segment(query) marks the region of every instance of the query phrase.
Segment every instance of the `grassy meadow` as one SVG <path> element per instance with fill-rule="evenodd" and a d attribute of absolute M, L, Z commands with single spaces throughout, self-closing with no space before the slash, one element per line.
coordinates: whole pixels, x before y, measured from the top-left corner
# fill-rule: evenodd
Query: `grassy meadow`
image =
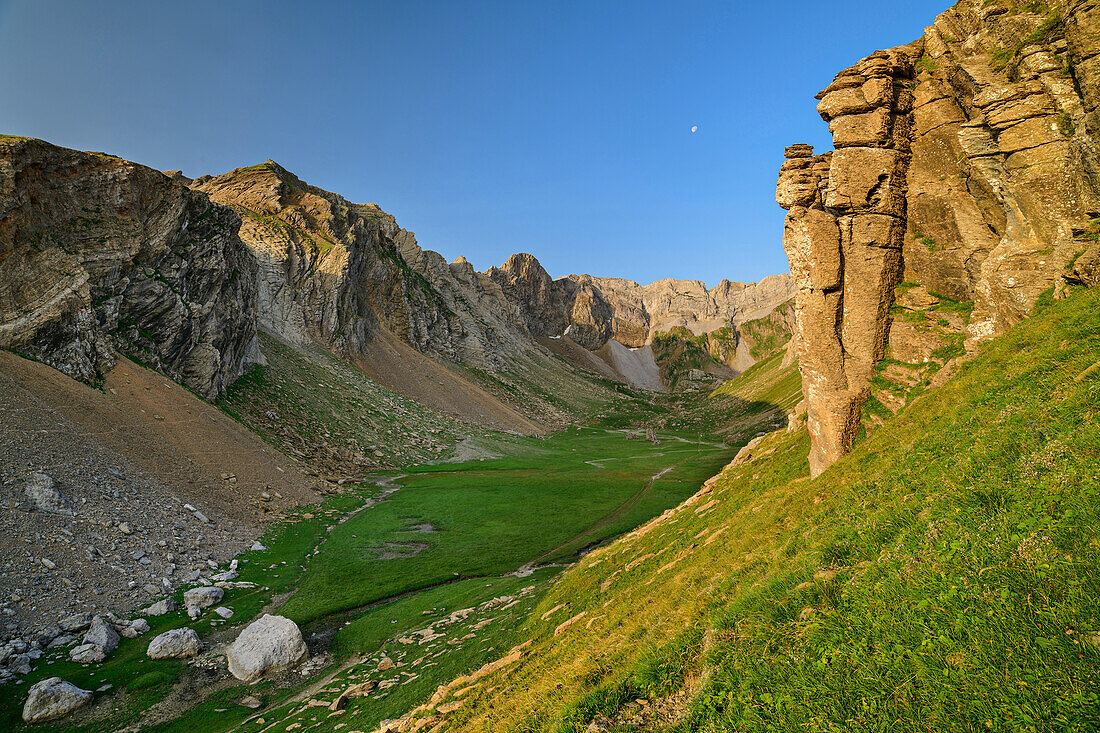
<path fill-rule="evenodd" d="M 1074 290 L 1066 300 L 1040 303 L 1034 316 L 987 346 L 944 386 L 926 395 L 865 437 L 850 455 L 812 481 L 807 474 L 807 432 L 777 433 L 760 446 L 753 461 L 728 469 L 713 486 L 671 513 L 590 554 L 558 578 L 524 626 L 523 634 L 534 642 L 520 662 L 441 703 L 448 729 L 478 731 L 584 731 L 594 722 L 603 730 L 838 731 L 1091 731 L 1100 728 L 1100 427 L 1100 292 Z M 578 615 L 581 619 L 563 631 L 559 624 Z"/>

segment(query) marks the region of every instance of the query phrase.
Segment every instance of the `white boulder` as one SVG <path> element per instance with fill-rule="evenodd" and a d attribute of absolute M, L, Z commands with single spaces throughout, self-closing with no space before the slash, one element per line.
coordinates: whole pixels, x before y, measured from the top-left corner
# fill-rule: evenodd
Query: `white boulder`
<path fill-rule="evenodd" d="M 151 641 L 147 650 L 147 655 L 153 659 L 178 658 L 187 658 L 196 656 L 203 650 L 203 644 L 196 632 L 192 629 L 184 627 L 170 630 L 158 635 Z"/>
<path fill-rule="evenodd" d="M 201 586 L 189 590 L 184 593 L 184 604 L 187 610 L 188 615 L 193 619 L 201 615 L 203 610 L 220 602 L 224 595 L 224 589 L 213 586 Z"/>
<path fill-rule="evenodd" d="M 309 652 L 299 629 L 293 621 L 284 617 L 265 615 L 245 628 L 229 648 L 226 654 L 230 673 L 242 681 L 253 682 L 268 672 L 276 671 L 294 666 L 308 657 Z"/>
<path fill-rule="evenodd" d="M 165 598 L 157 602 L 142 610 L 143 614 L 149 616 L 160 616 L 177 610 L 178 606 L 176 602 L 173 598 Z"/>
<path fill-rule="evenodd" d="M 31 687 L 22 712 L 22 720 L 27 723 L 35 723 L 54 719 L 65 716 L 86 705 L 92 700 L 93 693 L 79 688 L 59 677 L 51 677 L 35 684 Z"/>
<path fill-rule="evenodd" d="M 121 629 L 120 634 L 127 638 L 135 638 L 150 631 L 150 624 L 144 619 L 137 619 L 132 621 L 127 625 Z"/>

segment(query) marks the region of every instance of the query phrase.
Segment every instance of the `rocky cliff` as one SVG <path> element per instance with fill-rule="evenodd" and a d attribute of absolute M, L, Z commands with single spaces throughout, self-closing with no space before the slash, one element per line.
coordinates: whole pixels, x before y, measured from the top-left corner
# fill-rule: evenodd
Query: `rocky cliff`
<path fill-rule="evenodd" d="M 536 336 L 557 337 L 567 332 L 573 340 L 592 351 L 598 349 L 612 339 L 632 349 L 651 344 L 655 335 L 683 327 L 698 336 L 735 326 L 745 321 L 764 316 L 793 295 L 793 286 L 787 274 L 770 276 L 757 283 L 743 283 L 724 280 L 710 290 L 700 281 L 665 279 L 643 286 L 626 279 L 573 275 L 553 280 L 532 255 L 519 253 L 486 273 L 500 285 L 509 299 L 517 305 L 530 332 Z"/>
<path fill-rule="evenodd" d="M 255 356 L 255 267 L 237 235 L 238 215 L 161 173 L 105 154 L 71 151 L 34 139 L 0 136 L 0 346 L 28 354 L 78 379 L 92 383 L 112 368 L 120 351 L 173 377 L 209 399 L 218 396 L 242 371 L 248 359 Z"/>
<path fill-rule="evenodd" d="M 373 204 L 354 204 L 335 194 L 307 184 L 271 160 L 262 164 L 193 180 L 191 187 L 236 210 L 242 218 L 241 235 L 259 264 L 259 310 L 261 326 L 295 344 L 318 342 L 350 356 L 365 353 L 382 328 L 427 355 L 490 369 L 504 368 L 507 358 L 531 347 L 517 310 L 505 299 L 500 287 L 462 260 L 447 264 L 439 254 L 420 249 L 413 234 L 399 227 L 394 218 Z"/>
<path fill-rule="evenodd" d="M 399 227 L 393 217 L 372 204 L 353 204 L 339 196 L 307 184 L 270 160 L 262 164 L 192 181 L 189 185 L 237 211 L 242 218 L 241 237 L 255 256 L 259 269 L 259 316 L 261 326 L 294 344 L 317 343 L 350 357 L 374 356 L 397 347 L 390 336 L 431 358 L 499 374 L 511 371 L 517 359 L 549 357 L 534 338 L 568 338 L 588 350 L 597 352 L 614 375 L 646 388 L 660 387 L 656 364 L 638 369 L 624 367 L 625 351 L 608 344 L 613 339 L 629 349 L 647 346 L 656 334 L 683 327 L 698 335 L 724 330 L 734 337 L 723 342 L 723 357 L 742 368 L 753 362 L 745 346 L 738 351 L 735 324 L 768 312 L 793 293 L 787 275 L 773 276 L 753 285 L 724 281 L 709 290 L 699 281 L 662 280 L 643 287 L 629 280 L 575 275 L 553 280 L 531 254 L 516 254 L 500 267 L 480 274 L 462 257 L 449 264 L 436 252 L 421 249 L 412 233 Z M 560 350 L 570 361 L 591 369 L 588 358 L 575 359 L 576 353 Z M 654 361 L 650 352 L 626 360 Z M 388 364 L 373 371 L 384 372 L 394 365 Z"/>
<path fill-rule="evenodd" d="M 962 0 L 935 20 L 920 39 L 908 45 L 876 53 L 840 73 L 818 96 L 818 111 L 829 125 L 835 150 L 816 156 L 806 144 L 787 147 L 777 189 L 777 201 L 788 210 L 783 237 L 795 283 L 800 358 L 812 445 L 809 460 L 815 475 L 848 451 L 861 426 L 874 427 L 877 409 L 899 410 L 915 390 L 943 379 L 958 360 L 1027 315 L 1041 293 L 1053 288 L 1057 297 L 1067 283 L 1096 284 L 1100 225 L 1100 123 L 1096 112 L 1100 81 L 1100 4 L 1092 0 L 1028 4 L 998 0 Z"/>

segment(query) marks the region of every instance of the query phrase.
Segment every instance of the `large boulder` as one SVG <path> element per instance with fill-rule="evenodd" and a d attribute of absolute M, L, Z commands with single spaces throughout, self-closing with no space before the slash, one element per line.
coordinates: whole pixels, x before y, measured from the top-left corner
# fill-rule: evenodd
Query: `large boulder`
<path fill-rule="evenodd" d="M 196 632 L 190 628 L 176 628 L 163 633 L 155 637 L 150 643 L 146 654 L 153 659 L 176 658 L 189 658 L 197 655 L 203 650 L 203 644 Z"/>
<path fill-rule="evenodd" d="M 228 650 L 227 657 L 229 671 L 240 680 L 248 682 L 256 681 L 266 673 L 295 666 L 308 657 L 309 653 L 299 628 L 294 622 L 284 617 L 265 615 L 245 628 Z"/>
<path fill-rule="evenodd" d="M 203 586 L 188 590 L 184 594 L 184 604 L 190 617 L 194 619 L 201 615 L 203 610 L 220 602 L 224 595 L 223 589 L 213 586 Z"/>
<path fill-rule="evenodd" d="M 101 616 L 94 617 L 90 626 L 83 639 L 83 644 L 93 644 L 101 648 L 105 653 L 109 653 L 118 647 L 119 641 L 119 635 Z"/>
<path fill-rule="evenodd" d="M 63 717 L 88 704 L 92 699 L 94 693 L 79 688 L 59 677 L 51 677 L 35 684 L 31 687 L 22 712 L 22 720 L 27 723 L 35 723 Z"/>
<path fill-rule="evenodd" d="M 29 502 L 33 504 L 38 510 L 51 513 L 71 515 L 72 512 L 67 501 L 50 476 L 40 472 L 35 472 L 25 479 L 23 485 L 23 491 Z"/>

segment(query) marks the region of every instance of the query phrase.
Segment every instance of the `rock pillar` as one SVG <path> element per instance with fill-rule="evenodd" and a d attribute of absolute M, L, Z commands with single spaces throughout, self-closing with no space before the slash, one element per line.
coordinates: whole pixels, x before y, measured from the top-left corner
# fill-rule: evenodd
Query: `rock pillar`
<path fill-rule="evenodd" d="M 795 145 L 786 149 L 777 189 L 777 202 L 788 211 L 784 229 L 784 245 L 797 289 L 796 308 L 800 363 L 812 445 L 808 460 L 814 477 L 850 450 L 859 427 L 862 407 L 868 396 L 876 362 L 883 357 L 889 330 L 889 311 L 902 271 L 901 248 L 905 230 L 906 178 L 910 156 L 913 66 L 907 54 L 897 51 L 879 51 L 838 75 L 820 95 L 818 109 L 832 131 L 835 151 L 814 157 L 809 145 Z"/>

